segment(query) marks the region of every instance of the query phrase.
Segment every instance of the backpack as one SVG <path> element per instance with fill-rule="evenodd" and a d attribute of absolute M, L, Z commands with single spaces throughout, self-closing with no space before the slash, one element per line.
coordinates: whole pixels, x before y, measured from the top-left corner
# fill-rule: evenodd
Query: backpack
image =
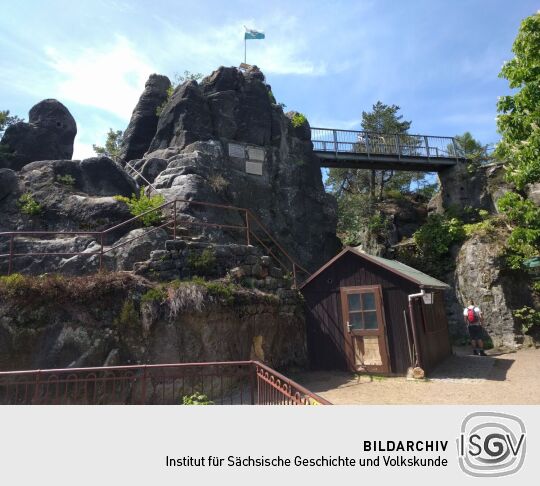
<path fill-rule="evenodd" d="M 476 312 L 475 311 L 474 307 L 470 308 L 470 306 L 467 311 L 467 319 L 469 323 L 474 323 L 478 321 L 478 317 Z"/>

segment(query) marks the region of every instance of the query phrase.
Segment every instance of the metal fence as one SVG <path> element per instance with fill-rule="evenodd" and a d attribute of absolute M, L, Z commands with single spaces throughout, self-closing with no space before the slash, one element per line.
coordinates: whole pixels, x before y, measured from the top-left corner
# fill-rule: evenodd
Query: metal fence
<path fill-rule="evenodd" d="M 330 403 L 262 363 L 255 361 L 238 361 L 234 362 L 219 362 L 84 368 L 0 372 L 0 404 L 18 405 L 29 404 L 77 404 L 81 405 L 140 404 L 182 404 L 186 401 L 199 400 L 219 405 L 326 405 Z"/>
<path fill-rule="evenodd" d="M 396 156 L 398 159 L 402 157 L 447 158 L 458 160 L 462 159 L 460 148 L 453 137 L 446 137 L 422 135 L 398 134 L 385 134 L 362 131 L 344 130 L 320 128 L 311 128 L 311 137 L 315 151 L 342 153 L 352 153 L 379 156 L 385 155 Z"/>

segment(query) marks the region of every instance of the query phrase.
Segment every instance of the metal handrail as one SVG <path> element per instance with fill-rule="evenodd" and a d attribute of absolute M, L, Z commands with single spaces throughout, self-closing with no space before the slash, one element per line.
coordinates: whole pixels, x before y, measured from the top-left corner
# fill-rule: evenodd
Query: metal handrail
<path fill-rule="evenodd" d="M 10 371 L 0 372 L 0 403 L 38 404 L 45 403 L 77 403 L 82 404 L 119 402 L 114 398 L 120 398 L 124 403 L 141 404 L 152 402 L 152 391 L 156 385 L 161 385 L 163 394 L 158 401 L 177 403 L 177 394 L 181 389 L 184 395 L 185 380 L 188 380 L 188 390 L 199 387 L 199 392 L 207 395 L 210 400 L 221 397 L 221 403 L 276 405 L 308 405 L 312 404 L 331 405 L 328 401 L 259 361 L 247 360 L 243 361 L 133 365 L 121 366 Z M 230 379 L 229 388 L 223 386 L 223 377 Z M 182 387 L 175 388 L 175 380 L 182 380 Z M 235 383 L 232 379 L 248 379 L 244 382 Z M 234 392 L 235 387 L 237 391 L 235 399 Z"/>
<path fill-rule="evenodd" d="M 255 222 L 273 244 L 282 252 L 289 264 L 293 274 L 293 281 L 295 288 L 297 284 L 297 269 L 309 276 L 309 272 L 296 262 L 253 213 L 249 209 L 228 205 L 183 199 L 174 199 L 102 231 L 24 231 L 0 232 L 0 237 L 5 236 L 10 238 L 10 253 L 0 254 L 0 257 L 9 257 L 8 275 L 12 273 L 13 257 L 20 256 L 73 256 L 80 255 L 91 256 L 100 255 L 99 270 L 103 271 L 103 256 L 109 252 L 160 228 L 173 226 L 173 239 L 177 238 L 177 204 L 189 204 L 241 212 L 244 216 L 245 225 L 232 225 L 204 222 L 206 221 L 184 222 L 182 224 L 194 224 L 207 227 L 221 228 L 246 231 L 246 244 L 251 245 L 251 235 L 266 249 L 283 270 L 288 271 L 290 270 L 255 233 L 250 222 Z M 100 250 L 93 252 L 34 252 L 18 253 L 14 252 L 14 244 L 16 236 L 32 236 L 30 235 L 43 236 L 73 235 L 78 236 L 93 236 L 99 239 Z M 104 237 L 108 234 L 141 219 L 149 214 L 158 212 L 162 215 L 163 209 L 173 207 L 172 221 L 171 219 L 157 227 L 153 227 L 143 234 L 106 249 L 104 247 Z"/>
<path fill-rule="evenodd" d="M 315 152 L 328 152 L 336 154 L 348 154 L 353 153 L 366 154 L 368 158 L 384 155 L 392 155 L 400 158 L 420 157 L 427 159 L 454 159 L 458 161 L 467 159 L 459 154 L 455 138 L 451 137 L 402 133 L 381 133 L 366 131 L 323 128 L 311 127 L 311 134 Z M 447 147 L 452 147 L 451 152 Z"/>

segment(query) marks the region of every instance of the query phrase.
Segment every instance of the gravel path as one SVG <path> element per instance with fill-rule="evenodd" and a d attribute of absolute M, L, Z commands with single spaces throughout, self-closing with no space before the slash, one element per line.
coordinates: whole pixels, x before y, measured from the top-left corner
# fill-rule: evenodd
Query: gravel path
<path fill-rule="evenodd" d="M 462 348 L 453 350 L 456 354 L 450 357 L 437 368 L 426 381 L 412 381 L 402 377 L 383 377 L 375 376 L 371 379 L 367 376 L 356 377 L 352 373 L 340 372 L 302 372 L 291 377 L 312 391 L 319 394 L 334 404 L 540 404 L 540 349 L 526 349 L 513 353 L 480 357 L 470 355 L 470 350 Z"/>

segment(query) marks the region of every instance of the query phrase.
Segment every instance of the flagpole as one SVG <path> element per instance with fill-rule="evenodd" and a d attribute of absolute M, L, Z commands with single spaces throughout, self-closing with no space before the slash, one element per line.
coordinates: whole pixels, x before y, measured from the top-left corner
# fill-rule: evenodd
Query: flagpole
<path fill-rule="evenodd" d="M 245 46 L 245 54 L 244 63 L 247 64 L 247 41 L 246 36 L 244 40 Z"/>

